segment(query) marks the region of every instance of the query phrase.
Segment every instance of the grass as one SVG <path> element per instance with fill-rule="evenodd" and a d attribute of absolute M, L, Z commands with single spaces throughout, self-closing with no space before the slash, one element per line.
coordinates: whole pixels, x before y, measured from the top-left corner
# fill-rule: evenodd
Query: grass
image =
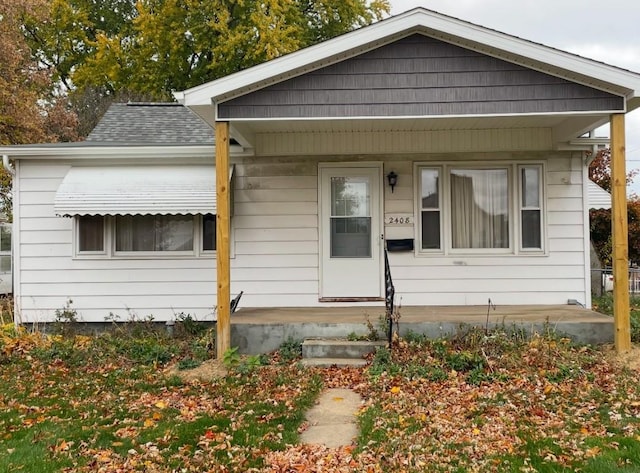
<path fill-rule="evenodd" d="M 379 350 L 365 369 L 305 369 L 298 365 L 299 341 L 287 340 L 280 353 L 270 357 L 241 358 L 230 367 L 230 375 L 207 382 L 185 382 L 163 369 L 169 361 L 185 368 L 195 365 L 210 344 L 210 335 L 192 323 L 179 339 L 171 339 L 156 332 L 130 331 L 89 338 L 81 336 L 43 336 L 3 326 L 0 337 L 0 471 L 67 472 L 117 471 L 191 472 L 202 471 L 254 472 L 296 471 L 445 472 L 457 471 L 536 472 L 587 472 L 640 471 L 640 376 L 635 371 L 616 365 L 602 349 L 578 345 L 552 334 L 526 339 L 518 331 L 467 329 L 449 339 L 430 340 L 415 333 L 388 349 Z M 314 402 L 323 386 L 353 386 L 366 400 L 359 414 L 360 433 L 355 450 L 296 445 L 305 412 Z"/>
<path fill-rule="evenodd" d="M 0 433 L 0 472 L 22 471 L 45 472 L 70 471 L 114 471 L 120 467 L 124 471 L 168 471 L 185 468 L 190 471 L 224 468 L 234 471 L 262 467 L 262 450 L 280 449 L 296 441 L 303 415 L 318 395 L 321 385 L 319 376 L 311 372 L 304 372 L 294 364 L 279 367 L 254 363 L 223 378 L 207 383 L 184 383 L 177 377 L 164 374 L 163 367 L 170 359 L 189 366 L 198 356 L 196 333 L 186 340 L 169 339 L 157 333 L 142 335 L 112 333 L 93 338 L 78 336 L 36 336 L 7 326 L 1 331 L 0 348 L 4 355 L 0 362 Z"/>

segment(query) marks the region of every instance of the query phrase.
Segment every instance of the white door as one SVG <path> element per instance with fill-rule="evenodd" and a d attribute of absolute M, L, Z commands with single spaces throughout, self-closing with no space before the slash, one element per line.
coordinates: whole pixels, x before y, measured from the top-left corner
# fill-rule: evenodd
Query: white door
<path fill-rule="evenodd" d="M 359 167 L 320 167 L 320 178 L 321 290 L 321 300 L 353 300 L 376 299 L 383 297 L 381 248 L 382 250 L 380 187 L 381 168 L 377 166 Z"/>

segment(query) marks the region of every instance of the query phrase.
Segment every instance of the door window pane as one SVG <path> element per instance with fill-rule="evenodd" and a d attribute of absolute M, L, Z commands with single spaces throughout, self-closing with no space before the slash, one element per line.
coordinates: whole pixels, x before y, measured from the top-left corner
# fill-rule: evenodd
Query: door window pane
<path fill-rule="evenodd" d="M 331 177 L 331 191 L 332 203 L 331 216 L 344 216 L 348 217 L 355 216 L 370 216 L 369 203 L 370 205 L 369 182 L 367 177 Z"/>
<path fill-rule="evenodd" d="M 360 258 L 371 257 L 371 228 L 370 205 L 370 185 L 368 177 L 331 177 L 331 226 L 330 243 L 331 257 L 345 257 Z"/>
<path fill-rule="evenodd" d="M 450 172 L 451 184 L 451 217 L 452 247 L 458 249 L 485 248 L 509 248 L 509 212 L 508 173 L 506 169 L 455 169 Z"/>
<path fill-rule="evenodd" d="M 104 251 L 104 216 L 80 216 L 77 221 L 78 225 L 78 252 L 100 252 Z"/>
<path fill-rule="evenodd" d="M 371 222 L 369 217 L 353 217 L 349 218 L 331 218 L 331 257 L 339 258 L 343 257 L 360 258 L 371 257 Z"/>
<path fill-rule="evenodd" d="M 194 221 L 193 216 L 154 215 L 116 216 L 116 251 L 193 251 L 193 235 Z"/>

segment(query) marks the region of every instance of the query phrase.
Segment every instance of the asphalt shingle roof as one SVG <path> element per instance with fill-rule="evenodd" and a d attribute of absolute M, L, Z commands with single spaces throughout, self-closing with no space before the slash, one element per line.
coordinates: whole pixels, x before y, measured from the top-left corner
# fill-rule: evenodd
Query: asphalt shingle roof
<path fill-rule="evenodd" d="M 86 138 L 86 142 L 125 145 L 141 145 L 145 144 L 154 145 L 177 145 L 181 144 L 204 145 L 214 143 L 214 130 L 187 108 L 179 104 L 171 103 L 113 103 L 98 124 Z"/>

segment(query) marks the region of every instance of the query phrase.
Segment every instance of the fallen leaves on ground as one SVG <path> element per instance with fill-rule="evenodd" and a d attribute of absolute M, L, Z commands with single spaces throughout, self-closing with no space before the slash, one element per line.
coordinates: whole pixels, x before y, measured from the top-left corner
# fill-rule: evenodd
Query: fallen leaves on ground
<path fill-rule="evenodd" d="M 476 333 L 474 338 L 432 342 L 399 340 L 390 353 L 378 352 L 367 368 L 302 369 L 296 362 L 255 367 L 245 372 L 231 371 L 224 377 L 178 379 L 157 365 L 135 363 L 122 352 L 110 352 L 89 338 L 62 341 L 3 328 L 3 356 L 0 382 L 0 471 L 21 471 L 193 473 L 198 472 L 248 472 L 261 473 L 477 471 L 589 471 L 590 462 L 607 457 L 622 467 L 640 456 L 640 375 L 610 360 L 606 351 L 573 345 L 566 339 L 538 337 L 527 341 Z M 303 412 L 316 400 L 321 388 L 353 388 L 366 399 L 358 415 L 362 431 L 357 445 L 333 449 L 318 445 L 297 445 L 297 433 L 305 428 Z"/>

